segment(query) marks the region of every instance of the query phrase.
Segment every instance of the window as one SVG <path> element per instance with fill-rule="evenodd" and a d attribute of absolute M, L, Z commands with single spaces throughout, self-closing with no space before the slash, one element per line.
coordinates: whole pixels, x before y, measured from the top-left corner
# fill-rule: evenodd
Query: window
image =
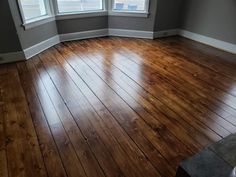
<path fill-rule="evenodd" d="M 148 17 L 149 0 L 18 0 L 19 8 L 22 16 L 24 29 L 28 29 L 47 23 L 56 19 L 62 20 L 65 19 L 80 18 L 98 16 L 112 15 L 119 16 L 127 16 L 144 17 Z M 54 9 L 55 11 L 55 17 L 54 14 Z"/>
<path fill-rule="evenodd" d="M 148 12 L 148 0 L 113 0 L 113 10 L 115 11 L 119 11 L 136 12 Z"/>
<path fill-rule="evenodd" d="M 26 24 L 28 20 L 29 21 L 30 21 L 34 19 L 42 17 L 47 16 L 49 15 L 48 8 L 48 4 L 44 2 L 47 2 L 43 0 L 19 0 L 19 3 L 22 14 L 23 19 Z"/>
<path fill-rule="evenodd" d="M 90 11 L 99 11 L 104 10 L 104 5 L 103 0 L 57 0 L 58 10 L 59 13 L 74 13 Z"/>

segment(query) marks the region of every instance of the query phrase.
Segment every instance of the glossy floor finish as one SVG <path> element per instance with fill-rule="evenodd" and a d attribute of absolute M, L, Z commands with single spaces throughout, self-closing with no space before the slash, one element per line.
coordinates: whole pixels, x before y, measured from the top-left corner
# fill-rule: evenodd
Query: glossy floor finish
<path fill-rule="evenodd" d="M 236 56 L 189 40 L 179 37 L 166 38 L 155 40 L 120 38 L 112 37 L 62 43 L 25 62 L 0 66 L 0 177 L 130 177 L 174 177 L 176 169 L 181 161 L 197 152 L 202 148 L 227 136 L 236 132 Z"/>

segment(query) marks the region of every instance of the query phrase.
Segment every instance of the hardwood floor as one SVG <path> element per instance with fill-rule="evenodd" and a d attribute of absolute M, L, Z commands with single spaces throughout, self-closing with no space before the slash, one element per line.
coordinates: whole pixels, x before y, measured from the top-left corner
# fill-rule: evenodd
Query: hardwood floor
<path fill-rule="evenodd" d="M 180 37 L 173 37 L 154 40 L 134 39 L 113 37 L 61 43 L 28 61 L 0 66 L 0 177 L 139 177 L 174 177 L 176 169 L 181 161 L 197 152 L 202 148 L 227 136 L 236 132 L 236 56 Z"/>

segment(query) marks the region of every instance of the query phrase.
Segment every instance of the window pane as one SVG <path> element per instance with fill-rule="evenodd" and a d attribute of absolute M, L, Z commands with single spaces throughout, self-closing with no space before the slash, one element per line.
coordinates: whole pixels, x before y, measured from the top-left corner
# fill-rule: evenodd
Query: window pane
<path fill-rule="evenodd" d="M 74 12 L 85 11 L 102 10 L 103 8 L 103 0 L 57 0 L 58 2 L 58 9 L 60 13 L 67 13 Z"/>
<path fill-rule="evenodd" d="M 44 0 L 20 0 L 20 1 L 23 11 L 25 19 L 27 20 L 42 16 L 47 15 L 45 4 Z"/>
<path fill-rule="evenodd" d="M 116 10 L 132 11 L 145 11 L 146 5 L 145 7 L 146 0 L 114 0 L 114 7 L 112 7 Z"/>

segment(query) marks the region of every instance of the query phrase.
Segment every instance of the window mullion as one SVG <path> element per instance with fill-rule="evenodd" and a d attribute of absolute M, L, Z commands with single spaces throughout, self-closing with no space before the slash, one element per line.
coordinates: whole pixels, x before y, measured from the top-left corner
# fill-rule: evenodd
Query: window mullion
<path fill-rule="evenodd" d="M 21 0 L 18 0 L 18 5 L 21 16 L 23 23 L 25 23 L 26 19 L 24 14 L 22 5 L 20 1 Z"/>

